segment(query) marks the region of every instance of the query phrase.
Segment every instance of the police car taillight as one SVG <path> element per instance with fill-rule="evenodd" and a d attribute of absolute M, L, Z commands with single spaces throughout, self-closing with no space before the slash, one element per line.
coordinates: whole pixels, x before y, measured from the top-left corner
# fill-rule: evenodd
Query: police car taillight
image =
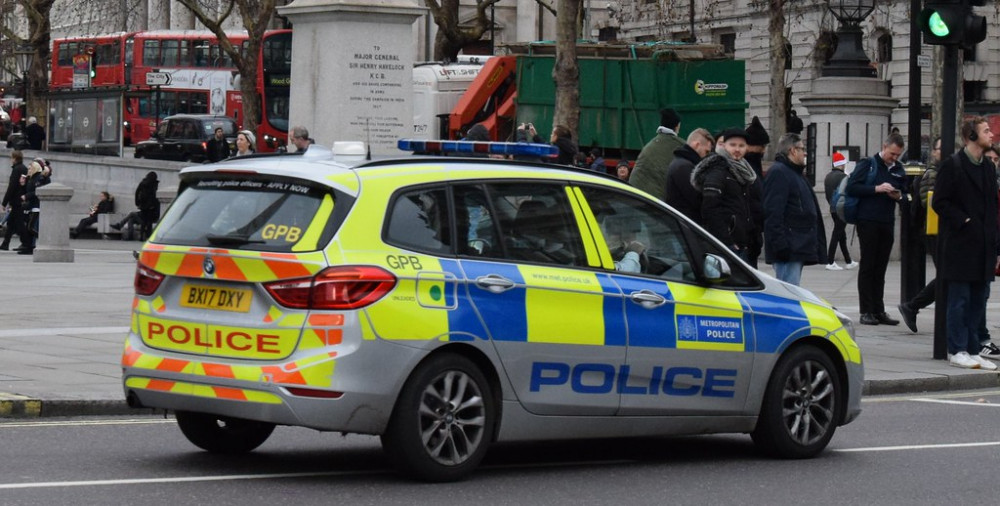
<path fill-rule="evenodd" d="M 157 289 L 164 278 L 163 275 L 141 264 L 137 264 L 134 280 L 134 287 L 136 294 L 145 296 L 153 294 Z"/>
<path fill-rule="evenodd" d="M 536 157 L 550 157 L 558 155 L 558 147 L 549 144 L 531 143 L 452 141 L 408 139 L 399 139 L 396 146 L 401 150 L 422 154 L 489 155 L 506 155 Z"/>
<path fill-rule="evenodd" d="M 371 304 L 380 299 L 395 287 L 396 277 L 391 273 L 379 267 L 371 266 L 340 266 L 326 269 L 312 278 L 306 278 L 269 283 L 264 286 L 274 299 L 283 306 L 298 309 L 340 310 L 361 308 Z"/>

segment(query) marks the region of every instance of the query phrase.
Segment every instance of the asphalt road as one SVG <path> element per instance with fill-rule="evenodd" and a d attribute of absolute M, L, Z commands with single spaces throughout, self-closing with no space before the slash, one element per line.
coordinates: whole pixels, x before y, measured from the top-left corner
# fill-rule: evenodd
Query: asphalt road
<path fill-rule="evenodd" d="M 1000 469 L 1000 424 L 995 423 L 1000 405 L 1000 389 L 926 396 L 866 397 L 862 417 L 837 433 L 828 451 L 815 460 L 778 462 L 758 455 L 747 436 L 717 436 L 502 445 L 493 449 L 481 469 L 466 482 L 431 485 L 409 481 L 393 473 L 381 453 L 377 438 L 320 433 L 306 429 L 280 427 L 259 450 L 244 456 L 215 456 L 197 450 L 185 440 L 171 418 L 157 417 L 53 419 L 0 422 L 0 502 L 6 506 L 35 504 L 114 505 L 210 504 L 215 505 L 297 504 L 577 505 L 748 504 L 926 504 L 994 502 L 996 494 L 990 485 Z"/>

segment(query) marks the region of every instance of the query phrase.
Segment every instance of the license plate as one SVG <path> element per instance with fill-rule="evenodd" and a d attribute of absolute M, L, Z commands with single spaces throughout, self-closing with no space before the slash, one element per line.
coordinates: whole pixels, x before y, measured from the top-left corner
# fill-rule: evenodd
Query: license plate
<path fill-rule="evenodd" d="M 193 284 L 185 284 L 179 302 L 183 307 L 241 312 L 248 312 L 252 301 L 252 291 L 248 289 L 235 289 Z"/>

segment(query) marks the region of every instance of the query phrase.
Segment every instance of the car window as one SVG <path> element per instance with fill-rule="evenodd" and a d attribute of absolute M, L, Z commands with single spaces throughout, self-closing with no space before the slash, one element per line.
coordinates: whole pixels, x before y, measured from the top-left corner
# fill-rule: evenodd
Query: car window
<path fill-rule="evenodd" d="M 312 187 L 298 181 L 263 179 L 258 180 L 250 179 L 204 179 L 193 182 L 180 193 L 156 231 L 154 242 L 198 246 L 214 246 L 266 251 L 313 251 L 324 245 L 333 234 L 328 228 L 336 197 L 321 187 Z"/>
<path fill-rule="evenodd" d="M 485 190 L 481 185 L 455 185 L 453 189 L 455 204 L 456 224 L 459 254 L 476 257 L 503 258 L 503 249 L 497 239 L 497 233 L 496 226 Z"/>
<path fill-rule="evenodd" d="M 527 183 L 493 183 L 487 185 L 490 202 L 501 231 L 505 257 L 512 260 L 525 261 L 568 266 L 585 266 L 587 262 L 578 228 L 563 184 Z"/>
<path fill-rule="evenodd" d="M 386 242 L 402 247 L 439 254 L 451 254 L 451 238 L 447 192 L 444 186 L 437 187 L 414 189 L 401 193 L 392 201 L 386 231 Z"/>
<path fill-rule="evenodd" d="M 583 194 L 596 220 L 616 266 L 616 270 L 651 275 L 671 280 L 696 281 L 696 276 L 691 263 L 691 258 L 679 220 L 664 210 L 635 196 L 596 187 L 581 187 Z"/>
<path fill-rule="evenodd" d="M 203 138 L 209 138 L 213 136 L 216 128 L 222 128 L 225 136 L 233 136 L 236 132 L 235 124 L 232 121 L 220 120 L 203 121 Z"/>

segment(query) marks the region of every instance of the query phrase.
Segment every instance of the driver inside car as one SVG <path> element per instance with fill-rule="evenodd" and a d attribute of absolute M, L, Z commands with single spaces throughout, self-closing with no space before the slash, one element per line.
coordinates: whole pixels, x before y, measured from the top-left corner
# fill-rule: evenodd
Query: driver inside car
<path fill-rule="evenodd" d="M 615 217 L 608 217 L 605 221 L 605 235 L 614 263 L 615 270 L 620 272 L 635 273 L 642 272 L 640 258 L 647 246 L 635 239 L 635 234 L 630 231 L 626 219 Z"/>

